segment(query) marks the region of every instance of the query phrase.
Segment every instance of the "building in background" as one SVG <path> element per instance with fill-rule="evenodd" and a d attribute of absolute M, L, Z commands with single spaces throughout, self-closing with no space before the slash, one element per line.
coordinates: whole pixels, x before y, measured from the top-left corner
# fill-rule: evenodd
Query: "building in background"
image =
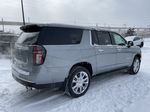
<path fill-rule="evenodd" d="M 0 54 L 11 54 L 12 47 L 13 47 L 16 40 L 18 36 L 17 35 L 13 33 L 0 31 Z"/>

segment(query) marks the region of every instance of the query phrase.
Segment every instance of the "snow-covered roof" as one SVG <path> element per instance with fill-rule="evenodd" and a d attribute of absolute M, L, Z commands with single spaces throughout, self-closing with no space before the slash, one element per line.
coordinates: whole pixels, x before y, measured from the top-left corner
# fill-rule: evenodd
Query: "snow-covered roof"
<path fill-rule="evenodd" d="M 134 38 L 138 36 L 128 36 L 124 38 L 129 41 L 133 41 Z"/>

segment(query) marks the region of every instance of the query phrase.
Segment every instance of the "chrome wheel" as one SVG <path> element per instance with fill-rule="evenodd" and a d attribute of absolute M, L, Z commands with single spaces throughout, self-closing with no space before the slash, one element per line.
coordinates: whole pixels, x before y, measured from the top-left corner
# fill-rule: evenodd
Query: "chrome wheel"
<path fill-rule="evenodd" d="M 133 69 L 136 74 L 139 70 L 140 66 L 140 60 L 137 58 L 136 58 L 133 65 Z"/>
<path fill-rule="evenodd" d="M 71 88 L 72 86 L 72 91 L 76 94 L 81 94 L 88 88 L 89 82 L 89 77 L 87 73 L 83 71 L 80 72 L 78 72 L 73 78 L 71 86 L 72 84 Z"/>

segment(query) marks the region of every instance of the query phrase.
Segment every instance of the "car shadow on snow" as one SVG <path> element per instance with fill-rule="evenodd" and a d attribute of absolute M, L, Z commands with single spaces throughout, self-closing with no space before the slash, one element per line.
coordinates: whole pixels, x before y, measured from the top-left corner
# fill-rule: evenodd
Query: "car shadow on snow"
<path fill-rule="evenodd" d="M 42 90 L 38 90 L 34 89 L 36 90 L 25 91 L 17 97 L 23 99 L 17 102 L 11 106 L 13 111 L 18 112 L 22 111 L 23 112 L 35 112 L 39 111 L 39 109 L 43 111 L 45 111 L 48 109 L 46 108 L 51 109 L 57 107 L 55 106 L 59 107 L 58 106 L 63 104 L 68 101 L 72 99 L 71 98 L 66 96 L 63 92 L 57 89 L 50 90 L 46 89 Z M 30 97 L 27 97 L 28 96 Z"/>
<path fill-rule="evenodd" d="M 20 95 L 15 97 L 17 97 L 21 99 L 21 100 L 15 103 L 12 107 L 13 111 L 18 112 L 36 112 L 40 110 L 44 111 L 42 112 L 55 109 L 61 106 L 71 102 L 74 99 L 66 95 L 61 91 L 57 89 L 49 90 L 41 90 L 39 91 L 35 89 L 31 91 L 26 92 L 28 91 L 23 90 Z M 124 71 L 116 71 L 118 72 L 114 72 L 108 73 L 100 74 L 92 78 L 91 83 L 91 85 L 88 92 L 89 92 L 93 89 L 96 89 L 99 85 L 103 85 L 104 84 L 109 83 L 109 81 L 114 80 L 117 78 L 119 78 L 130 74 L 124 73 Z M 86 94 L 82 97 L 87 97 L 85 96 L 89 94 Z M 80 99 L 79 97 L 78 99 Z"/>

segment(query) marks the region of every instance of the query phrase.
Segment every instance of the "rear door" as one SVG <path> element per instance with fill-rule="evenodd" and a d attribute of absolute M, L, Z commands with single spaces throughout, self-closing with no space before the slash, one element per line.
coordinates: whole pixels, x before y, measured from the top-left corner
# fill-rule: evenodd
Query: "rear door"
<path fill-rule="evenodd" d="M 134 37 L 133 41 L 135 45 L 141 45 L 141 41 L 140 37 Z"/>
<path fill-rule="evenodd" d="M 39 32 L 23 32 L 19 37 L 16 43 L 15 44 L 13 54 L 13 65 L 16 69 L 16 67 L 25 71 L 31 72 L 32 70 L 32 54 L 33 46 L 35 46 L 31 44 L 35 43 L 38 37 Z"/>
<path fill-rule="evenodd" d="M 94 39 L 92 40 L 94 41 L 93 44 L 95 48 L 96 52 L 97 64 L 97 70 L 99 73 L 104 72 L 110 70 L 112 70 L 116 68 L 116 47 L 113 45 L 112 44 L 111 36 L 110 36 L 109 32 L 105 31 L 93 31 L 92 34 Z"/>

